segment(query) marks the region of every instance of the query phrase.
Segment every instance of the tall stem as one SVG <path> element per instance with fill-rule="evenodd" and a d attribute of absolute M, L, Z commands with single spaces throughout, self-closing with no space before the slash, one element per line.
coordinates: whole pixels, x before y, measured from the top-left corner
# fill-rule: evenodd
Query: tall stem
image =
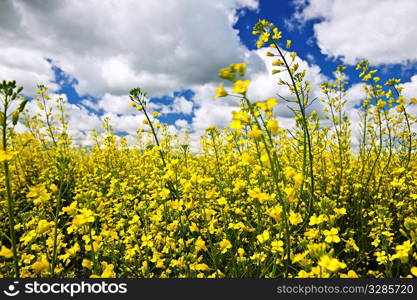
<path fill-rule="evenodd" d="M 13 199 L 11 184 L 10 173 L 9 168 L 9 164 L 6 159 L 3 164 L 5 176 L 6 192 L 7 201 L 8 205 L 9 225 L 10 231 L 14 265 L 14 269 L 16 278 L 20 277 L 19 262 L 17 252 L 17 248 L 15 226 L 14 214 Z M 7 152 L 7 116 L 8 102 L 8 98 L 9 97 L 5 96 L 4 103 L 4 108 L 3 115 L 4 113 L 2 128 L 2 146 L 4 152 Z"/>

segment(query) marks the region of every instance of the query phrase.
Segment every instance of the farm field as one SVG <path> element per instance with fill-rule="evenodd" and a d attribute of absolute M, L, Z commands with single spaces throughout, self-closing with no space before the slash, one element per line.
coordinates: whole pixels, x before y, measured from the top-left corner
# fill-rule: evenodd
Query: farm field
<path fill-rule="evenodd" d="M 384 278 L 417 276 L 417 188 L 416 117 L 412 112 L 417 100 L 402 96 L 402 84 L 398 78 L 382 82 L 378 71 L 365 60 L 357 65 L 357 75 L 361 78 L 366 97 L 361 103 L 359 123 L 353 125 L 347 116 L 345 66 L 338 66 L 331 81 L 321 83 L 322 98 L 311 97 L 311 85 L 290 43 L 272 23 L 261 19 L 253 28 L 258 48 L 271 47 L 266 56 L 274 58 L 272 75 L 278 84 L 287 88 L 290 97 L 272 96 L 264 99 L 250 99 L 246 92 L 251 83 L 245 76 L 248 66 L 245 62 L 230 64 L 217 73 L 222 81 L 212 101 L 222 101 L 225 96 L 240 99 L 240 110 L 234 111 L 231 125 L 225 128 L 209 127 L 201 138 L 199 150 L 192 150 L 187 139 L 170 134 L 168 126 L 159 120 L 159 113 L 152 110 L 145 86 L 130 90 L 130 105 L 145 115 L 144 124 L 133 145 L 115 133 L 110 120 L 105 120 L 102 133 L 94 133 L 94 146 L 82 147 L 74 143 L 69 133 L 67 116 L 60 98 L 50 97 L 47 86 L 38 86 L 37 97 L 27 99 L 16 81 L 3 81 L 0 86 L 2 147 L 0 151 L 0 277 L 56 277 L 83 278 L 144 277 L 251 278 L 338 277 L 345 278 L 368 277 Z M 276 119 L 276 112 L 288 105 L 293 113 L 295 127 L 289 131 Z M 31 115 L 25 106 L 36 102 L 41 112 Z M 353 137 L 352 126 L 360 126 L 359 134 Z M 25 131 L 14 130 L 18 123 L 24 125 Z M 322 111 L 313 109 L 316 102 L 321 102 Z"/>

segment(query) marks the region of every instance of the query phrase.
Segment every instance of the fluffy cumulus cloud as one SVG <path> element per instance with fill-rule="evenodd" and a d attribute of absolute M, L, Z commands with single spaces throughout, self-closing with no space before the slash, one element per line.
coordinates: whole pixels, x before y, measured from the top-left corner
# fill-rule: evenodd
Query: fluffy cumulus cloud
<path fill-rule="evenodd" d="M 312 0 L 292 0 L 297 12 L 292 18 L 292 24 L 297 23 L 303 27 L 309 20 L 314 22 L 313 28 L 315 40 L 322 53 L 331 58 L 341 59 L 345 64 L 353 65 L 363 59 L 368 59 L 371 64 L 384 66 L 392 64 L 401 64 L 406 67 L 417 62 L 417 22 L 417 8 L 415 0 L 378 0 L 356 1 Z M 347 98 L 346 112 L 352 124 L 353 144 L 357 146 L 360 130 L 359 125 L 359 105 L 366 96 L 361 84 L 356 84 L 347 89 L 346 100 Z M 415 97 L 417 90 L 417 76 L 413 75 L 409 82 L 405 82 L 403 94 L 408 98 Z"/>
<path fill-rule="evenodd" d="M 281 99 L 293 100 L 294 96 L 292 96 L 287 86 L 279 85 L 276 83 L 281 79 L 287 82 L 291 82 L 289 74 L 284 71 L 272 76 L 272 69 L 276 69 L 277 68 L 272 66 L 272 62 L 277 58 L 265 56 L 267 51 L 273 52 L 277 50 L 270 48 L 263 48 L 256 51 L 256 55 L 263 61 L 263 69 L 250 75 L 252 82 L 248 92 L 249 97 L 257 100 L 264 100 L 270 97 L 275 97 L 285 105 L 281 105 L 276 112 L 278 117 L 288 118 L 293 116 L 293 113 L 287 108 L 287 104 L 291 107 L 295 108 L 293 104 L 290 104 Z M 311 97 L 313 98 L 321 96 L 319 86 L 323 81 L 328 80 L 327 77 L 322 74 L 319 66 L 311 64 L 297 56 L 295 61 L 293 62 L 299 64 L 299 70 L 306 70 L 306 77 L 305 79 L 309 81 L 312 89 Z M 309 108 L 318 110 L 320 107 L 318 102 L 313 106 Z M 289 55 L 287 54 L 287 59 L 291 61 Z"/>
<path fill-rule="evenodd" d="M 245 57 L 247 50 L 241 43 L 233 25 L 237 19 L 237 10 L 242 8 L 257 9 L 258 5 L 257 0 L 153 0 L 135 1 L 131 0 L 115 1 L 90 0 L 86 1 L 16 0 L 0 1 L 0 73 L 2 77 L 15 79 L 21 84 L 25 85 L 27 95 L 33 95 L 37 84 L 47 84 L 51 91 L 59 91 L 59 86 L 54 83 L 55 75 L 47 58 L 51 58 L 57 66 L 78 80 L 74 86 L 76 91 L 81 97 L 89 95 L 97 100 L 84 99 L 79 109 L 95 111 L 94 117 L 102 120 L 105 115 L 115 121 L 114 127 L 125 132 L 133 132 L 133 122 L 137 122 L 140 115 L 130 107 L 127 93 L 129 89 L 135 86 L 143 87 L 153 96 L 171 95 L 175 91 L 212 83 L 216 78 L 218 69 Z M 182 97 L 176 97 L 170 105 L 154 105 L 153 109 L 158 109 L 165 114 L 175 113 L 187 115 L 193 115 L 194 103 Z M 71 115 L 77 125 L 77 117 Z"/>
<path fill-rule="evenodd" d="M 374 64 L 391 64 L 417 61 L 417 22 L 417 6 L 415 0 L 377 0 L 355 1 L 313 0 L 298 0 L 294 1 L 298 9 L 295 18 L 303 23 L 310 20 L 318 21 L 314 26 L 315 37 L 322 52 L 328 56 L 341 58 L 346 64 L 353 64 L 362 59 L 367 58 Z"/>
<path fill-rule="evenodd" d="M 186 0 L 104 1 L 100 0 L 70 1 L 7 0 L 0 3 L 0 11 L 3 16 L 0 20 L 0 48 L 6 51 L 2 56 L 12 60 L 12 55 L 21 64 L 36 65 L 32 82 L 46 81 L 53 79 L 53 74 L 36 62 L 50 56 L 66 72 L 73 75 L 79 81 L 75 88 L 80 95 L 89 94 L 95 97 L 102 97 L 105 93 L 122 94 L 135 85 L 144 86 L 151 93 L 156 96 L 192 85 L 204 83 L 213 79 L 218 69 L 243 55 L 244 50 L 232 25 L 235 20 L 236 9 L 245 7 L 255 9 L 258 3 L 254 0 L 208 0 L 202 1 Z M 30 74 L 25 74 L 21 78 L 31 78 Z"/>
<path fill-rule="evenodd" d="M 417 75 L 415 75 L 411 77 L 410 81 L 403 84 L 403 88 L 404 88 L 402 93 L 405 97 L 410 98 L 416 98 L 417 96 Z"/>
<path fill-rule="evenodd" d="M 13 45 L 13 43 L 1 45 L 1 41 L 0 44 L 0 74 L 3 79 L 13 79 L 17 80 L 19 84 L 25 86 L 25 93 L 32 95 L 35 93 L 37 84 L 46 83 L 53 89 L 59 88 L 56 84 L 51 82 L 54 78 L 54 73 L 49 63 L 44 58 L 41 51 L 11 46 Z M 3 39 L 0 36 L 0 41 Z M 0 5 L 0 11 L 1 9 L 1 3 Z"/>

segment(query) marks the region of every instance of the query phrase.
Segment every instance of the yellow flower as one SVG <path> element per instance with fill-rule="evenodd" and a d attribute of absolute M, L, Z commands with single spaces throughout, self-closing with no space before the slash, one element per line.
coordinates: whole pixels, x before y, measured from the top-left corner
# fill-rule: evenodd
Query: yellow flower
<path fill-rule="evenodd" d="M 74 226 L 79 227 L 87 223 L 91 223 L 94 222 L 94 213 L 90 210 L 86 208 L 84 208 L 80 210 L 81 213 L 77 215 L 73 218 L 72 223 Z"/>
<path fill-rule="evenodd" d="M 310 226 L 319 225 L 324 222 L 324 215 L 320 215 L 318 216 L 315 214 L 314 214 L 310 217 L 309 224 Z"/>
<path fill-rule="evenodd" d="M 27 232 L 20 238 L 20 240 L 22 243 L 22 245 L 26 245 L 30 243 L 30 242 L 36 238 L 36 232 L 35 230 L 31 230 Z"/>
<path fill-rule="evenodd" d="M 227 204 L 227 199 L 224 197 L 219 197 L 221 198 L 217 199 L 217 203 L 222 206 L 228 205 Z"/>
<path fill-rule="evenodd" d="M 224 239 L 219 243 L 219 247 L 222 254 L 226 253 L 232 246 L 232 245 L 229 240 L 225 239 Z"/>
<path fill-rule="evenodd" d="M 410 270 L 411 274 L 415 277 L 417 277 L 417 267 L 415 266 L 413 266 Z"/>
<path fill-rule="evenodd" d="M 336 214 L 337 215 L 341 216 L 342 215 L 346 215 L 347 211 L 346 213 L 346 208 L 334 208 L 333 210 Z"/>
<path fill-rule="evenodd" d="M 270 98 L 265 101 L 267 109 L 267 110 L 271 110 L 279 103 L 276 100 L 276 98 Z"/>
<path fill-rule="evenodd" d="M 274 253 L 278 253 L 276 252 L 282 253 L 284 251 L 283 246 L 284 246 L 284 242 L 280 240 L 275 240 L 271 242 L 271 252 Z"/>
<path fill-rule="evenodd" d="M 241 80 L 237 80 L 235 83 L 232 91 L 235 93 L 241 94 L 245 94 L 248 86 L 250 84 L 250 80 L 243 81 Z"/>
<path fill-rule="evenodd" d="M 359 277 L 355 271 L 351 270 L 349 270 L 347 274 L 342 274 L 341 273 L 340 278 L 359 278 Z"/>
<path fill-rule="evenodd" d="M 244 76 L 245 75 L 246 67 L 246 63 L 240 63 L 236 64 L 233 64 L 232 66 L 234 70 L 238 72 L 240 76 Z"/>
<path fill-rule="evenodd" d="M 372 78 L 372 74 L 369 73 L 363 77 L 363 81 L 366 81 Z"/>
<path fill-rule="evenodd" d="M 277 120 L 268 120 L 267 124 L 267 128 L 270 130 L 272 135 L 275 136 L 279 133 L 279 129 L 278 122 Z"/>
<path fill-rule="evenodd" d="M 210 271 L 210 270 L 209 266 L 205 264 L 200 263 L 198 264 L 194 264 L 190 265 L 190 269 L 192 270 L 201 271 Z"/>
<path fill-rule="evenodd" d="M 217 88 L 216 93 L 214 99 L 216 99 L 220 97 L 224 97 L 228 95 L 227 91 L 223 88 L 223 83 L 220 83 L 218 89 Z"/>
<path fill-rule="evenodd" d="M 257 42 L 257 48 L 261 48 L 266 42 L 268 42 L 270 35 L 271 34 L 267 32 L 263 32 L 259 37 L 259 38 Z"/>
<path fill-rule="evenodd" d="M 0 150 L 0 162 L 8 161 L 12 160 L 15 154 L 15 152 L 5 152 L 4 150 Z"/>
<path fill-rule="evenodd" d="M 377 102 L 377 108 L 381 109 L 385 107 L 387 103 L 385 102 L 387 101 L 379 100 Z"/>
<path fill-rule="evenodd" d="M 284 65 L 284 61 L 280 59 L 276 60 L 272 62 L 272 66 L 280 66 Z"/>
<path fill-rule="evenodd" d="M 289 215 L 288 219 L 292 225 L 296 225 L 302 223 L 302 221 L 303 221 L 301 216 L 300 213 L 296 213 L 292 211 L 290 211 L 290 215 Z"/>
<path fill-rule="evenodd" d="M 233 74 L 230 69 L 231 68 L 224 68 L 226 69 L 221 69 L 218 74 L 218 76 L 224 79 L 228 80 L 232 80 L 233 78 Z"/>
<path fill-rule="evenodd" d="M 38 184 L 40 185 L 33 186 L 29 188 L 29 191 L 27 195 L 28 198 L 33 198 L 33 201 L 35 205 L 39 205 L 47 201 L 51 198 L 51 194 L 47 192 L 47 191 L 44 185 L 42 184 Z"/>
<path fill-rule="evenodd" d="M 291 40 L 287 40 L 286 43 L 286 47 L 288 50 L 291 46 Z"/>
<path fill-rule="evenodd" d="M 274 34 L 272 38 L 275 39 L 280 39 L 282 37 L 282 33 L 276 28 L 273 28 L 273 32 Z"/>
<path fill-rule="evenodd" d="M 41 258 L 41 260 L 39 260 L 32 264 L 31 267 L 37 274 L 41 274 L 46 272 L 47 270 L 48 272 L 49 264 L 46 260 L 47 259 Z"/>
<path fill-rule="evenodd" d="M 82 264 L 83 267 L 88 269 L 91 270 L 93 266 L 93 265 L 91 261 L 87 259 L 83 259 Z"/>
<path fill-rule="evenodd" d="M 254 126 L 252 130 L 249 132 L 247 136 L 252 139 L 256 139 L 262 136 L 262 130 L 261 130 L 256 126 Z"/>
<path fill-rule="evenodd" d="M 268 155 L 265 153 L 261 155 L 261 161 L 265 167 L 266 166 L 268 168 L 272 167 L 271 166 L 270 160 Z"/>
<path fill-rule="evenodd" d="M 59 258 L 61 260 L 66 264 L 67 264 L 70 262 L 70 258 L 75 256 L 75 254 L 79 252 L 81 250 L 80 245 L 76 242 L 73 246 L 66 250 L 65 254 L 60 255 Z M 98 249 L 97 247 L 93 250 L 97 251 Z M 86 249 L 87 251 L 87 246 Z"/>
<path fill-rule="evenodd" d="M 281 216 L 282 210 L 281 206 L 277 205 L 276 206 L 272 208 L 268 211 L 268 215 L 273 218 L 277 222 L 281 220 Z"/>
<path fill-rule="evenodd" d="M 8 248 L 3 245 L 1 248 L 0 252 L 0 256 L 2 256 L 6 258 L 10 258 L 14 255 L 13 254 L 12 250 Z"/>
<path fill-rule="evenodd" d="M 297 174 L 297 172 L 294 168 L 290 167 L 285 167 L 284 170 L 285 177 L 289 180 L 290 179 Z"/>
<path fill-rule="evenodd" d="M 264 260 L 268 257 L 267 256 L 264 252 L 259 252 L 261 253 L 255 253 L 249 258 L 252 260 L 260 262 L 266 261 Z"/>
<path fill-rule="evenodd" d="M 66 213 L 71 216 L 74 216 L 76 212 L 77 208 L 76 205 L 77 207 L 77 202 L 75 201 L 73 202 L 68 206 L 67 207 L 63 207 L 62 211 Z"/>
<path fill-rule="evenodd" d="M 304 270 L 300 270 L 297 275 L 296 278 L 311 278 L 313 274 L 309 272 L 307 272 Z"/>
<path fill-rule="evenodd" d="M 239 257 L 243 257 L 245 253 L 245 250 L 242 248 L 240 248 L 237 250 Z"/>
<path fill-rule="evenodd" d="M 103 262 L 101 263 L 103 270 L 103 271 L 100 277 L 101 278 L 116 278 L 116 275 L 114 271 L 114 265 L 112 264 L 108 264 L 107 262 Z"/>
<path fill-rule="evenodd" d="M 355 241 L 353 238 L 349 238 L 346 242 L 346 248 L 348 249 L 352 249 L 357 252 L 360 250 Z"/>
<path fill-rule="evenodd" d="M 264 230 L 262 234 L 257 235 L 257 239 L 261 244 L 264 243 L 269 240 L 270 236 L 269 232 L 268 230 Z"/>
<path fill-rule="evenodd" d="M 301 185 L 304 179 L 303 175 L 300 173 L 298 173 L 293 177 L 295 188 L 299 188 Z"/>
<path fill-rule="evenodd" d="M 308 245 L 307 246 L 308 252 L 310 256 L 314 258 L 321 257 L 326 250 L 327 249 L 327 245 L 325 243 L 321 243 L 315 244 L 317 243 L 313 243 Z"/>
<path fill-rule="evenodd" d="M 208 251 L 208 250 L 205 244 L 205 241 L 203 240 L 199 237 L 196 241 L 195 244 L 195 248 L 196 252 L 198 252 L 202 250 L 207 251 Z"/>
<path fill-rule="evenodd" d="M 53 221 L 49 222 L 45 220 L 40 220 L 39 222 L 36 230 L 38 234 L 42 234 L 48 231 L 55 223 Z"/>
<path fill-rule="evenodd" d="M 260 110 L 265 111 L 267 110 L 267 107 L 265 102 L 256 102 L 256 105 Z"/>
<path fill-rule="evenodd" d="M 296 200 L 296 191 L 293 187 L 289 186 L 288 186 L 284 188 L 284 192 L 287 194 L 288 200 L 288 201 L 293 202 L 297 201 Z"/>
<path fill-rule="evenodd" d="M 328 255 L 325 255 L 321 257 L 318 263 L 319 266 L 331 272 L 337 272 L 338 270 L 346 268 L 346 264 L 339 261 L 338 259 L 329 257 Z"/>
<path fill-rule="evenodd" d="M 311 228 L 307 230 L 306 231 L 304 234 L 308 239 L 312 240 L 317 238 L 319 234 L 319 231 L 317 229 Z"/>
<path fill-rule="evenodd" d="M 50 191 L 54 193 L 58 191 L 58 187 L 54 184 L 52 183 L 50 186 Z"/>
<path fill-rule="evenodd" d="M 374 255 L 376 256 L 376 259 L 379 265 L 382 265 L 387 263 L 388 262 L 388 258 L 386 252 L 384 251 L 376 251 Z"/>
<path fill-rule="evenodd" d="M 331 228 L 331 230 L 324 230 L 323 232 L 326 238 L 325 237 L 325 242 L 330 243 L 334 242 L 335 243 L 339 243 L 340 241 L 340 237 L 339 239 L 338 232 L 339 232 L 337 228 Z"/>
<path fill-rule="evenodd" d="M 230 123 L 230 128 L 233 129 L 241 129 L 243 126 L 240 120 L 232 120 L 231 125 Z"/>
<path fill-rule="evenodd" d="M 396 246 L 396 254 L 392 255 L 390 259 L 392 261 L 399 258 L 402 263 L 406 263 L 408 260 L 409 252 L 411 251 L 412 247 L 414 244 L 414 242 L 412 243 L 408 240 L 403 243 L 403 244 Z"/>

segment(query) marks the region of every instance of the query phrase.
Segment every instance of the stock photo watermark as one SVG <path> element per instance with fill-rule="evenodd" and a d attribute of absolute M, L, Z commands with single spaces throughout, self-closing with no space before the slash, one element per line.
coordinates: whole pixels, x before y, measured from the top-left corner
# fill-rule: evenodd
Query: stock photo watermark
<path fill-rule="evenodd" d="M 3 294 L 9 297 L 14 297 L 20 294 L 32 295 L 35 294 L 45 294 L 68 295 L 72 297 L 83 294 L 126 294 L 128 290 L 127 287 L 127 283 L 108 283 L 104 281 L 93 283 L 82 281 L 78 283 L 70 283 L 52 282 L 54 283 L 33 281 L 34 282 L 19 283 L 19 281 L 14 281 L 3 290 Z"/>

